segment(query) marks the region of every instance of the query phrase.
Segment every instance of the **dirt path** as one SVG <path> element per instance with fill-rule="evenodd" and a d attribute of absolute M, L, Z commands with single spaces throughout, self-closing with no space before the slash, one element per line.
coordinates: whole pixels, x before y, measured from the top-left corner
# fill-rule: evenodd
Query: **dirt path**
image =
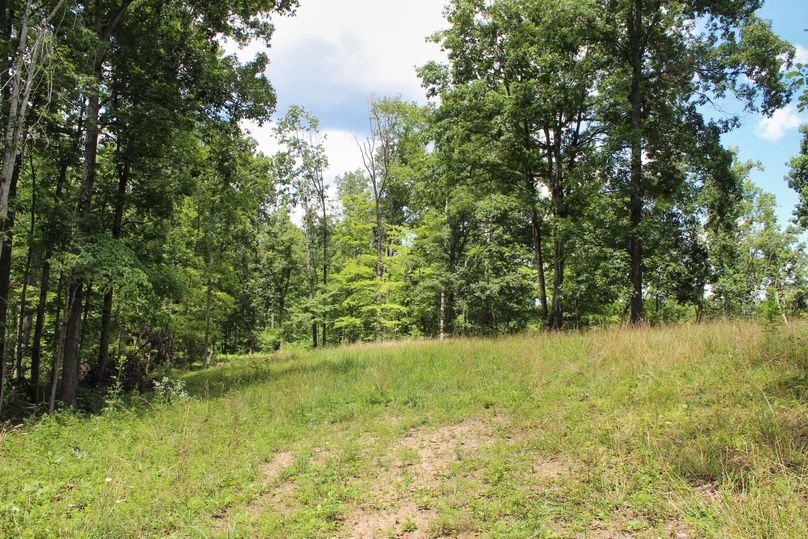
<path fill-rule="evenodd" d="M 439 492 L 441 480 L 452 463 L 473 456 L 482 448 L 496 442 L 491 424 L 477 419 L 470 419 L 466 421 L 432 430 L 425 428 L 414 429 L 394 444 L 389 451 L 395 461 L 375 477 L 368 486 L 368 491 L 373 493 L 370 499 L 355 509 L 346 519 L 344 537 L 354 539 L 374 537 L 388 537 L 392 535 L 414 539 L 427 537 L 427 530 L 436 516 L 435 510 L 425 501 L 418 502 L 418 492 Z"/>

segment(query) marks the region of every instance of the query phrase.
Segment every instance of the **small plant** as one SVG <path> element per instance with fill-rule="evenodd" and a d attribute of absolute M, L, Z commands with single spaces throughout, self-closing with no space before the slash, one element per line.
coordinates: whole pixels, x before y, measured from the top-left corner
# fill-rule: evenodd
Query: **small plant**
<path fill-rule="evenodd" d="M 417 530 L 417 526 L 416 522 L 412 519 L 413 518 L 409 516 L 405 518 L 405 519 L 402 525 L 402 532 L 413 532 Z"/>
<path fill-rule="evenodd" d="M 165 376 L 159 381 L 154 381 L 155 400 L 167 404 L 171 404 L 177 402 L 182 402 L 190 400 L 190 396 L 187 391 L 185 381 L 180 379 L 175 379 Z"/>
<path fill-rule="evenodd" d="M 121 378 L 121 374 L 123 371 L 125 360 L 125 356 L 119 356 L 116 362 L 117 364 L 117 372 L 114 383 L 108 389 L 105 396 L 105 402 L 104 411 L 107 413 L 111 413 L 123 404 L 124 387 Z"/>

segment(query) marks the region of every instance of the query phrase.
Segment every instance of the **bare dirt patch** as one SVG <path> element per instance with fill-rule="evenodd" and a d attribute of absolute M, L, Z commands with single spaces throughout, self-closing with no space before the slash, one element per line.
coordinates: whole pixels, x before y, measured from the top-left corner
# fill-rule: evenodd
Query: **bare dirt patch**
<path fill-rule="evenodd" d="M 294 455 L 290 452 L 280 452 L 275 454 L 271 460 L 263 465 L 262 465 L 261 469 L 263 476 L 263 481 L 266 483 L 271 483 L 275 481 L 283 470 L 289 467 L 294 461 Z"/>
<path fill-rule="evenodd" d="M 262 495 L 259 499 L 249 506 L 247 510 L 254 514 L 262 512 L 265 507 L 270 506 L 277 510 L 284 510 L 289 508 L 294 494 L 294 483 L 290 481 L 283 482 L 276 485 L 282 472 L 294 463 L 294 455 L 290 452 L 280 452 L 275 454 L 271 460 L 263 465 L 261 469 L 263 475 L 262 483 L 272 487 L 269 491 Z"/>
<path fill-rule="evenodd" d="M 530 475 L 532 479 L 537 480 L 541 482 L 555 479 L 566 475 L 571 472 L 571 467 L 566 463 L 556 460 L 550 460 L 536 459 L 532 465 Z"/>
<path fill-rule="evenodd" d="M 482 448 L 493 443 L 495 438 L 491 425 L 483 420 L 470 419 L 462 422 L 433 430 L 423 427 L 414 429 L 394 444 L 390 451 L 393 461 L 374 478 L 367 488 L 372 497 L 353 511 L 346 519 L 344 537 L 353 538 L 386 537 L 393 535 L 411 539 L 427 537 L 427 530 L 436 513 L 428 504 L 414 500 L 419 492 L 436 491 L 451 464 L 473 455 Z"/>
<path fill-rule="evenodd" d="M 695 487 L 693 488 L 699 495 L 705 503 L 715 503 L 720 501 L 722 497 L 721 493 L 716 482 L 711 481 Z"/>
<path fill-rule="evenodd" d="M 690 539 L 696 536 L 690 528 L 686 524 L 679 522 L 671 522 L 666 525 L 665 529 L 669 536 L 673 539 Z"/>

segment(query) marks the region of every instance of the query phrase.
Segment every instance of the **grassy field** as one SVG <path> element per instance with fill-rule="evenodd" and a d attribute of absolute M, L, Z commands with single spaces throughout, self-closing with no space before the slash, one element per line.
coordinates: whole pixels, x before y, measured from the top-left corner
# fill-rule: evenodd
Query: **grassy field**
<path fill-rule="evenodd" d="M 90 418 L 63 413 L 0 434 L 0 537 L 444 537 L 808 537 L 808 327 L 766 329 L 754 324 L 720 323 L 639 330 L 622 329 L 484 340 L 390 343 L 270 357 L 234 358 L 225 365 L 184 375 L 192 400 L 170 404 L 140 399 Z"/>

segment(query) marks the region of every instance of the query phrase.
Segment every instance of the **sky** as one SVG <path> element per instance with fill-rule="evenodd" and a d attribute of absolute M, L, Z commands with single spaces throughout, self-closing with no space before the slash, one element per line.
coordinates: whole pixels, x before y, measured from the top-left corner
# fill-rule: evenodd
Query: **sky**
<path fill-rule="evenodd" d="M 295 16 L 275 18 L 276 28 L 268 54 L 270 59 L 268 75 L 278 95 L 278 117 L 292 104 L 302 105 L 320 119 L 329 166 L 326 176 L 330 179 L 345 172 L 361 168 L 362 164 L 355 137 L 367 131 L 368 103 L 372 97 L 399 95 L 404 99 L 427 103 L 415 69 L 431 60 L 445 59 L 438 46 L 427 41 L 427 36 L 447 26 L 443 16 L 444 0 L 302 0 Z M 799 151 L 799 125 L 808 121 L 808 111 L 800 114 L 793 103 L 767 119 L 755 114 L 743 114 L 741 127 L 723 137 L 725 145 L 738 147 L 741 160 L 759 161 L 764 169 L 752 172 L 752 179 L 765 190 L 776 194 L 779 206 L 778 216 L 784 225 L 790 220 L 798 196 L 786 184 L 787 161 Z M 771 20 L 774 31 L 797 47 L 798 60 L 808 64 L 808 0 L 768 0 L 758 15 Z M 262 127 L 254 125 L 247 126 L 264 153 L 271 154 L 278 149 L 269 124 Z M 237 53 L 245 59 L 253 56 L 263 45 L 254 44 Z"/>

